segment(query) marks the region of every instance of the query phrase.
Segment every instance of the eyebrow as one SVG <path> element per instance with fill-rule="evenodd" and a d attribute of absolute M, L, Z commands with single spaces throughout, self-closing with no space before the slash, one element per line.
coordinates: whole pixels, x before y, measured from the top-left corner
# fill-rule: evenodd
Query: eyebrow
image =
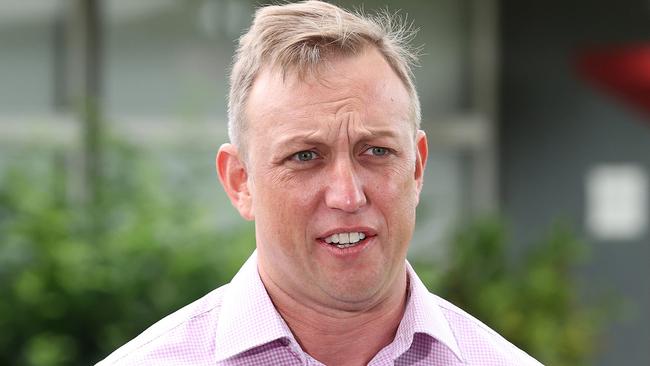
<path fill-rule="evenodd" d="M 281 145 L 286 145 L 294 143 L 320 144 L 327 139 L 323 137 L 324 133 L 320 130 L 309 132 L 308 133 L 298 132 L 291 134 L 286 134 L 276 141 L 276 144 Z M 367 129 L 359 134 L 360 136 L 360 140 L 366 140 L 372 138 L 380 138 L 385 137 L 392 138 L 396 138 L 398 133 L 393 129 L 385 129 L 377 129 L 371 130 Z"/>

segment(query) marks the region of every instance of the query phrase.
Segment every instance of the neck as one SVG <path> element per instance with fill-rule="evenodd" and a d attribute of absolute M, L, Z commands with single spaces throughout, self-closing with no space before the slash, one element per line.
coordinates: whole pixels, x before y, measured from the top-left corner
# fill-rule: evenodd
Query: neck
<path fill-rule="evenodd" d="M 393 341 L 397 329 L 403 316 L 407 299 L 407 277 L 405 272 L 402 273 L 385 298 L 353 311 L 327 308 L 313 304 L 302 302 L 291 296 L 260 271 L 263 282 L 276 308 L 290 328 L 303 350 L 319 361 L 325 364 L 342 365 L 367 365 L 378 352 Z"/>

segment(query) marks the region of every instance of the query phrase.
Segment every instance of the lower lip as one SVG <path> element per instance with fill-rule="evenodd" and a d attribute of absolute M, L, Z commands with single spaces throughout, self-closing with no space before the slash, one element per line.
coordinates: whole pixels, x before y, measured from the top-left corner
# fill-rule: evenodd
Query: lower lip
<path fill-rule="evenodd" d="M 376 236 L 366 237 L 366 238 L 355 245 L 350 247 L 344 248 L 339 248 L 335 245 L 329 244 L 322 240 L 318 240 L 319 244 L 327 250 L 333 255 L 337 257 L 343 258 L 347 258 L 356 256 L 363 252 L 371 243 Z"/>

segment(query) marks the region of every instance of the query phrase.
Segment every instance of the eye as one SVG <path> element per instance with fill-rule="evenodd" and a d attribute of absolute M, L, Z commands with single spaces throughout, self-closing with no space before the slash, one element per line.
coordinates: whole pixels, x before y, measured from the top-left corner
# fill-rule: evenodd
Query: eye
<path fill-rule="evenodd" d="M 305 150 L 307 151 L 301 151 L 296 153 L 291 156 L 291 160 L 304 162 L 313 160 L 318 158 L 318 154 L 316 152 L 309 150 Z"/>
<path fill-rule="evenodd" d="M 385 156 L 389 154 L 390 150 L 387 148 L 383 147 L 373 146 L 364 151 L 364 154 L 369 154 L 375 156 Z"/>

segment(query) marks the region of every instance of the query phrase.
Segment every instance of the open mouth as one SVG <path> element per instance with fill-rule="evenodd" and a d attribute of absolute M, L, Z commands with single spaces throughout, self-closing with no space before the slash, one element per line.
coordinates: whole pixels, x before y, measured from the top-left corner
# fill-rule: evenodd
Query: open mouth
<path fill-rule="evenodd" d="M 366 233 L 360 232 L 345 232 L 333 234 L 328 237 L 321 239 L 326 243 L 341 249 L 353 247 L 363 242 L 367 237 Z"/>

